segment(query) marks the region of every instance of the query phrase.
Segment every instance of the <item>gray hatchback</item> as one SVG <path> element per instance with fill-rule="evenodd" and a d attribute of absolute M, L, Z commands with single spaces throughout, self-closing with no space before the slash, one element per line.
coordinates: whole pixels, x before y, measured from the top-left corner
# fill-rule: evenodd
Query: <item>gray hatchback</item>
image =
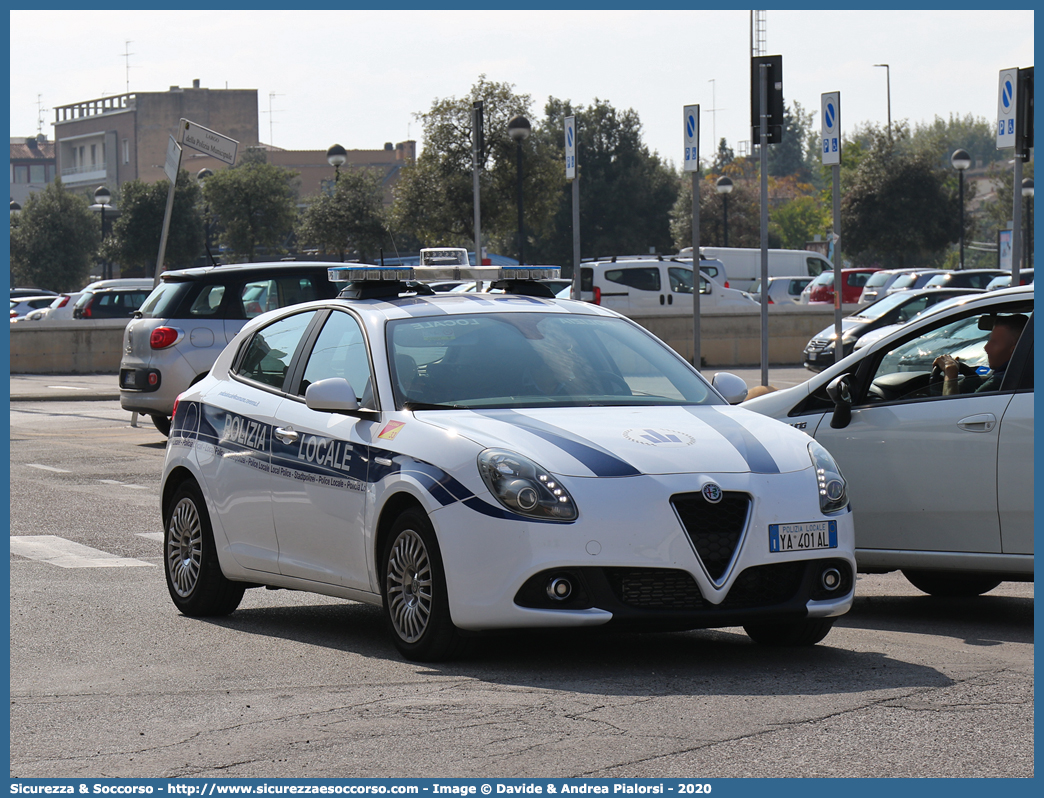
<path fill-rule="evenodd" d="M 334 297 L 340 288 L 326 278 L 328 268 L 344 264 L 312 262 L 304 263 L 278 262 L 274 263 L 253 263 L 188 269 L 164 273 L 160 282 L 135 314 L 126 329 L 119 378 L 121 406 L 127 410 L 149 415 L 158 430 L 168 435 L 173 407 L 178 395 L 207 374 L 219 354 L 247 321 L 267 311 L 303 302 Z"/>

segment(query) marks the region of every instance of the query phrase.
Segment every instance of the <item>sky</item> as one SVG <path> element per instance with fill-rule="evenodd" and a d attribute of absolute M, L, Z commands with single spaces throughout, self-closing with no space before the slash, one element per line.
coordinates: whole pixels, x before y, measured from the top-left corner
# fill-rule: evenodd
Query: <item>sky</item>
<path fill-rule="evenodd" d="M 744 10 L 547 10 L 499 11 L 363 10 L 85 11 L 70 9 L 54 12 L 10 11 L 10 136 L 53 135 L 54 107 L 129 91 L 165 91 L 174 85 L 258 90 L 260 140 L 285 149 L 317 150 L 338 143 L 349 149 L 381 149 L 385 143 L 416 139 L 423 148 L 423 130 L 415 115 L 428 110 L 435 99 L 465 96 L 480 75 L 513 85 L 516 92 L 532 97 L 532 122 L 541 118 L 548 96 L 587 106 L 597 98 L 639 113 L 647 146 L 680 168 L 683 157 L 683 105 L 701 105 L 700 157 L 710 158 L 722 136 L 736 152 L 749 138 L 750 11 Z M 892 119 L 914 125 L 957 114 L 996 120 L 999 70 L 1034 65 L 1033 11 L 794 11 L 766 11 L 766 53 L 782 55 L 784 100 L 815 112 L 814 127 L 819 130 L 821 93 L 841 91 L 841 125 L 845 135 L 864 123 L 886 124 L 890 96 Z M 41 19 L 46 19 L 46 47 L 40 44 Z"/>

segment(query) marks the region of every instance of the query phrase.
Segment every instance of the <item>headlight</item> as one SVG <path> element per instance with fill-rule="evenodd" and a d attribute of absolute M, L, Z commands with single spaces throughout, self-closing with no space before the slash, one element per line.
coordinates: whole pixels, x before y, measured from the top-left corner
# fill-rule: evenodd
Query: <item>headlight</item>
<path fill-rule="evenodd" d="M 556 521 L 571 521 L 576 519 L 578 514 L 575 504 L 566 489 L 548 472 L 526 457 L 501 449 L 485 449 L 477 458 L 478 469 L 486 485 L 497 500 L 511 511 L 525 516 Z"/>
<path fill-rule="evenodd" d="M 813 441 L 808 446 L 808 451 L 816 472 L 820 507 L 824 514 L 834 513 L 844 509 L 848 505 L 847 488 L 846 482 L 833 458 L 827 450 L 817 442 Z"/>

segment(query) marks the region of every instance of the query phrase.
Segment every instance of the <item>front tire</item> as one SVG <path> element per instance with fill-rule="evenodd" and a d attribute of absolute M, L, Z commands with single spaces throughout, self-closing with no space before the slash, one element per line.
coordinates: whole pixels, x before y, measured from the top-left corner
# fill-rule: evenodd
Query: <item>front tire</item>
<path fill-rule="evenodd" d="M 930 595 L 940 597 L 974 597 L 990 591 L 998 586 L 1003 580 L 988 574 L 965 572 L 952 572 L 905 570 L 901 572 L 914 587 Z"/>
<path fill-rule="evenodd" d="M 393 524 L 384 545 L 381 560 L 381 583 L 385 617 L 397 649 L 408 660 L 430 662 L 450 659 L 463 653 L 464 641 L 450 618 L 445 576 L 437 540 L 427 515 L 419 509 L 409 509 L 399 515 Z"/>
<path fill-rule="evenodd" d="M 178 487 L 164 512 L 164 567 L 168 589 L 173 602 L 183 614 L 193 617 L 221 616 L 232 613 L 241 602 L 246 585 L 228 580 L 221 571 L 216 552 L 211 525 L 204 498 L 196 483 L 189 478 Z"/>
<path fill-rule="evenodd" d="M 789 646 L 812 646 L 823 640 L 834 625 L 835 618 L 813 618 L 797 621 L 750 624 L 743 627 L 748 636 L 757 644 L 776 647 Z"/>

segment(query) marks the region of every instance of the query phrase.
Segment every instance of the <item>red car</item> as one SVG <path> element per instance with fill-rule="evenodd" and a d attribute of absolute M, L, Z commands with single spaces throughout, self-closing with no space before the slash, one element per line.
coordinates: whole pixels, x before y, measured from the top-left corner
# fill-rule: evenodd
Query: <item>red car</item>
<path fill-rule="evenodd" d="M 881 269 L 875 268 L 851 268 L 841 270 L 842 280 L 842 304 L 854 304 L 858 303 L 864 286 L 871 275 Z M 807 285 L 803 292 L 803 299 L 808 302 L 834 302 L 834 296 L 835 276 L 833 271 L 824 271 Z"/>

